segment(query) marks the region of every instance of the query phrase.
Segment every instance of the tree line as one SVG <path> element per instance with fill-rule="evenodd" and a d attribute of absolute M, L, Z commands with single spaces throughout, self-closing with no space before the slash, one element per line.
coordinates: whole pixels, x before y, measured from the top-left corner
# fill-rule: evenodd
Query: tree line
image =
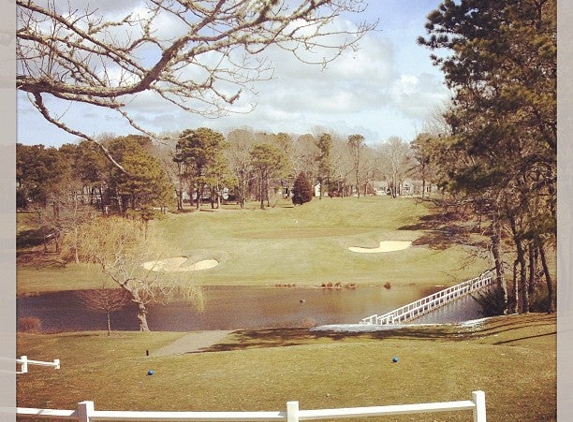
<path fill-rule="evenodd" d="M 411 145 L 399 138 L 392 138 L 387 142 L 373 147 L 366 145 L 362 135 L 352 135 L 345 139 L 341 136 L 323 133 L 318 136 L 307 134 L 301 136 L 282 133 L 272 134 L 243 129 L 233 130 L 226 135 L 204 127 L 164 136 L 161 142 L 154 142 L 148 137 L 140 135 L 117 137 L 106 136 L 100 141 L 120 165 L 121 169 L 109 160 L 99 147 L 88 141 L 54 147 L 17 145 L 17 208 L 22 209 L 39 208 L 50 209 L 56 217 L 66 205 L 70 208 L 75 203 L 89 205 L 102 212 L 124 214 L 130 211 L 154 208 L 183 210 L 187 203 L 198 210 L 206 200 L 215 209 L 223 200 L 235 202 L 244 207 L 247 201 L 259 201 L 262 209 L 271 205 L 273 196 L 291 197 L 296 177 L 303 174 L 311 185 L 320 184 L 320 194 L 332 196 L 368 195 L 374 192 L 373 180 L 385 181 L 393 197 L 399 194 L 399 187 L 405 179 L 424 177 Z"/>

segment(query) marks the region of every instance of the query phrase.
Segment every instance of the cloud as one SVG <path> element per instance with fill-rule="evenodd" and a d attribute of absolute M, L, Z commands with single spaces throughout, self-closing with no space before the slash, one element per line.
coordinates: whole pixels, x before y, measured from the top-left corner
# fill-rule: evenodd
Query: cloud
<path fill-rule="evenodd" d="M 445 102 L 448 92 L 444 84 L 434 75 L 424 73 L 416 76 L 409 74 L 403 75 L 393 83 L 390 89 L 390 97 L 394 106 L 407 117 L 421 119 L 427 116 L 434 109 Z"/>
<path fill-rule="evenodd" d="M 274 68 L 273 79 L 255 82 L 253 91 L 245 90 L 233 107 L 237 111 L 248 111 L 254 103 L 257 108 L 251 113 L 234 113 L 219 119 L 208 119 L 199 115 L 184 112 L 153 93 L 145 92 L 129 99 L 128 108 L 138 124 L 155 132 L 172 131 L 204 126 L 223 131 L 247 125 L 255 129 L 273 132 L 308 133 L 319 125 L 345 135 L 361 132 L 369 141 L 378 141 L 394 135 L 409 138 L 438 105 L 443 104 L 448 94 L 439 70 L 432 67 L 426 51 L 415 44 L 415 34 L 423 31 L 423 18 L 431 9 L 400 7 L 397 14 L 391 6 L 385 7 L 375 4 L 376 12 L 390 24 L 380 32 L 369 33 L 360 40 L 359 48 L 347 50 L 324 68 L 319 65 L 309 65 L 298 60 L 289 52 L 276 46 L 269 47 L 266 52 L 269 62 Z M 95 135 L 101 132 L 114 132 L 120 135 L 136 132 L 117 114 L 96 109 L 91 111 L 79 105 L 65 116 L 69 125 Z M 121 18 L 134 9 L 141 2 L 134 0 L 99 0 L 94 6 L 108 14 Z M 19 105 L 20 139 L 39 139 L 33 132 L 38 125 L 27 123 L 32 119 L 42 119 L 37 112 L 27 114 L 30 106 Z M 332 22 L 332 28 L 342 30 L 350 28 L 355 24 L 346 19 L 338 18 Z M 166 20 L 163 24 L 162 35 L 180 28 Z M 324 51 L 312 55 L 314 61 L 320 62 Z M 77 7 L 87 4 L 87 0 L 77 0 Z M 148 54 L 150 58 L 154 52 L 140 51 L 141 55 Z M 225 92 L 233 91 L 226 85 Z M 369 20 L 372 16 L 358 17 Z M 194 74 L 191 68 L 188 75 Z"/>
<path fill-rule="evenodd" d="M 334 115 L 358 112 L 379 106 L 385 90 L 391 84 L 394 73 L 393 67 L 393 47 L 385 39 L 366 36 L 357 51 L 348 50 L 325 68 L 315 65 L 310 65 L 299 61 L 288 52 L 274 47 L 268 57 L 275 67 L 274 80 L 257 84 L 258 95 L 252 98 L 257 100 L 259 110 L 261 107 L 279 108 L 287 112 L 323 113 Z"/>

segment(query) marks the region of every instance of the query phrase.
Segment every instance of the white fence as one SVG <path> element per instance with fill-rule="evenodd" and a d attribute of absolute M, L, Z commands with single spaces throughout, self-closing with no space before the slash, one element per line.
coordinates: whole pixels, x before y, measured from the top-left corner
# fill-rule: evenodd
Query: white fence
<path fill-rule="evenodd" d="M 406 305 L 397 309 L 382 315 L 372 315 L 361 320 L 359 324 L 376 325 L 389 325 L 398 324 L 416 319 L 431 312 L 436 309 L 478 290 L 480 290 L 493 284 L 494 278 L 492 274 L 488 273 L 486 274 L 450 287 Z"/>
<path fill-rule="evenodd" d="M 60 369 L 60 360 L 55 358 L 53 362 L 48 362 L 28 359 L 26 355 L 22 355 L 20 359 L 16 359 L 16 363 L 21 365 L 20 370 L 15 373 L 19 374 L 23 374 L 28 372 L 28 366 L 31 365 L 47 366 L 54 367 L 54 369 Z"/>
<path fill-rule="evenodd" d="M 486 414 L 485 393 L 481 391 L 473 391 L 471 400 L 433 403 L 394 405 L 350 408 L 301 410 L 298 401 L 287 402 L 286 411 L 232 412 L 164 412 L 142 411 L 96 411 L 92 401 L 79 402 L 76 410 L 64 410 L 21 408 L 16 408 L 17 416 L 65 419 L 75 420 L 79 422 L 114 421 L 171 421 L 175 422 L 210 421 L 280 421 L 295 422 L 309 420 L 335 419 L 380 416 L 388 416 L 404 414 L 419 414 L 440 412 L 473 411 L 473 422 L 486 422 Z"/>

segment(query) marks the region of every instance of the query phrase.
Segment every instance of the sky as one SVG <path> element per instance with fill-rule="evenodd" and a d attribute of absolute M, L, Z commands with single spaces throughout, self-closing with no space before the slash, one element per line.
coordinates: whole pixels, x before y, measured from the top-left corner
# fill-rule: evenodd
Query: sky
<path fill-rule="evenodd" d="M 156 133 L 173 132 L 205 126 L 226 133 L 235 128 L 246 128 L 273 133 L 285 132 L 298 135 L 328 131 L 345 137 L 352 134 L 362 134 L 369 145 L 384 142 L 394 135 L 410 142 L 423 130 L 426 123 L 447 100 L 449 95 L 441 72 L 430 60 L 431 51 L 416 44 L 417 37 L 425 34 L 426 16 L 440 5 L 440 0 L 371 0 L 366 11 L 351 19 L 370 21 L 379 20 L 378 28 L 363 38 L 357 51 L 348 51 L 324 69 L 299 62 L 291 55 L 276 49 L 268 53 L 274 69 L 274 79 L 255 83 L 255 93 L 243 95 L 240 101 L 257 104 L 251 113 L 235 113 L 216 119 L 199 116 L 174 108 L 165 102 L 142 95 L 131 103 L 130 111 L 138 124 Z M 119 115 L 110 111 L 79 106 L 60 108 L 58 103 L 50 102 L 60 114 L 67 125 L 95 137 L 104 134 L 121 136 L 137 132 Z M 17 139 L 20 144 L 55 146 L 75 142 L 77 138 L 62 131 L 44 120 L 23 94 L 19 92 L 17 102 Z M 128 3 L 101 0 L 99 4 L 111 8 Z"/>

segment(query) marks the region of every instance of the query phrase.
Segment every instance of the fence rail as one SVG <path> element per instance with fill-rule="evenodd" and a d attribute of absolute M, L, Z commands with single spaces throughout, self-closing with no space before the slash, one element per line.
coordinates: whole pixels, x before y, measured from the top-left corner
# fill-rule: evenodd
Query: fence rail
<path fill-rule="evenodd" d="M 55 358 L 53 362 L 48 362 L 28 359 L 26 355 L 22 355 L 19 359 L 16 359 L 16 363 L 21 365 L 20 370 L 15 373 L 19 374 L 23 374 L 28 372 L 28 366 L 31 365 L 47 366 L 54 367 L 54 369 L 60 369 L 60 360 Z"/>
<path fill-rule="evenodd" d="M 163 412 L 141 411 L 96 411 L 92 401 L 79 402 L 76 410 L 65 410 L 22 408 L 16 408 L 17 415 L 30 417 L 68 419 L 80 422 L 112 421 L 169 421 L 184 422 L 207 421 L 215 422 L 220 421 L 279 421 L 296 422 L 308 420 L 314 420 L 352 418 L 378 416 L 388 416 L 404 414 L 464 411 L 472 411 L 473 417 L 473 422 L 486 422 L 486 412 L 485 393 L 481 391 L 473 391 L 471 400 L 430 403 L 330 409 L 300 410 L 298 401 L 291 401 L 286 403 L 286 411 L 232 412 Z"/>
<path fill-rule="evenodd" d="M 390 312 L 380 315 L 375 314 L 362 319 L 359 324 L 374 325 L 390 325 L 403 323 L 413 320 L 429 313 L 438 308 L 446 305 L 473 292 L 483 289 L 492 285 L 494 281 L 494 276 L 490 273 L 485 274 L 450 287 L 406 305 Z"/>

